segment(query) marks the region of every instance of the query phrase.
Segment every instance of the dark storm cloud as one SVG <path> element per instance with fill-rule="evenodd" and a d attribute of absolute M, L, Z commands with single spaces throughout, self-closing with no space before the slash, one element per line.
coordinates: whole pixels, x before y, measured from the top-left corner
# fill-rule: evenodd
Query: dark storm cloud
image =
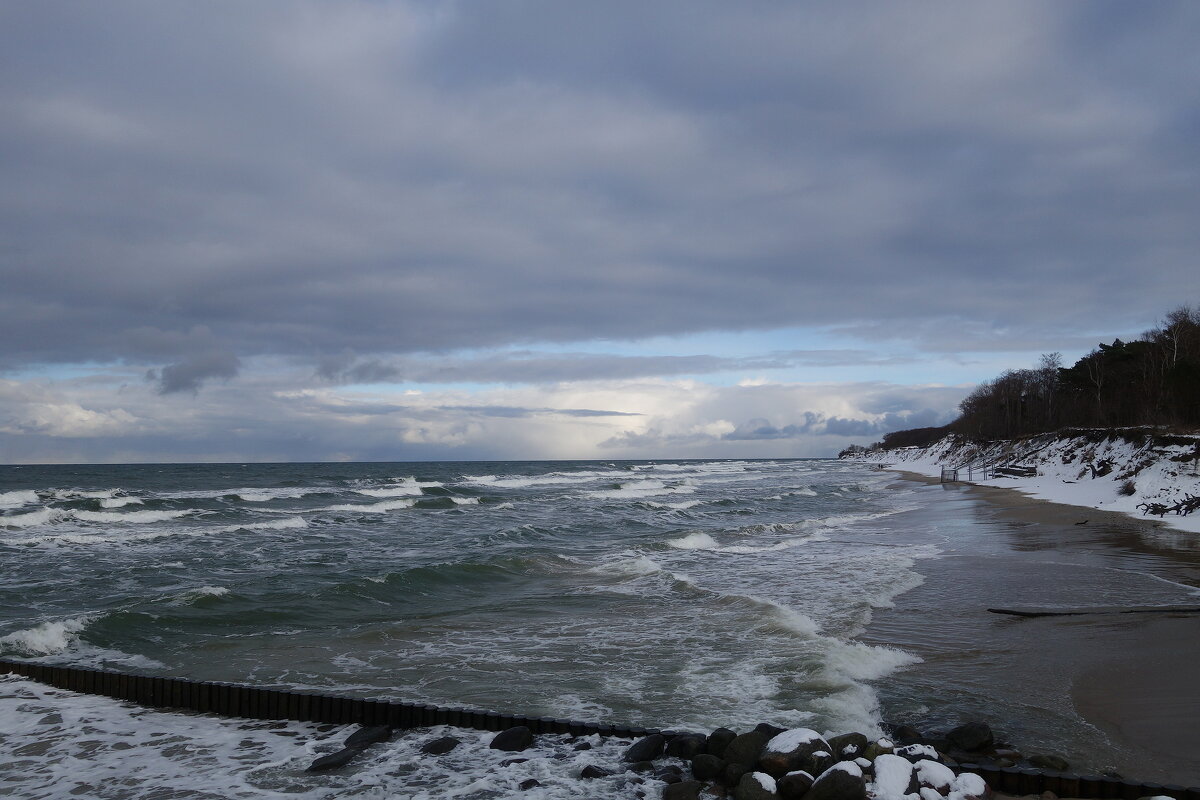
<path fill-rule="evenodd" d="M 898 430 L 939 425 L 950 421 L 950 417 L 933 409 L 922 409 L 916 412 L 902 413 L 888 413 L 878 420 L 830 417 L 814 412 L 804 412 L 803 421 L 776 427 L 766 419 L 758 418 L 744 422 L 733 431 L 722 436 L 723 440 L 759 440 L 800 438 L 820 434 L 845 437 L 876 436 Z"/>
<path fill-rule="evenodd" d="M 315 373 L 321 379 L 335 383 L 379 383 L 398 382 L 448 384 L 459 383 L 542 383 L 585 380 L 603 380 L 657 376 L 695 375 L 739 371 L 770 370 L 809 366 L 818 367 L 888 365 L 906 363 L 912 359 L 900 357 L 882 357 L 865 351 L 851 350 L 793 351 L 776 352 L 762 357 L 720 357 L 708 355 L 672 356 L 629 356 L 587 353 L 565 353 L 551 355 L 526 351 L 503 352 L 480 358 L 459 357 L 390 359 L 357 359 L 351 353 L 319 358 Z"/>
<path fill-rule="evenodd" d="M 237 372 L 237 357 L 277 354 L 316 359 L 346 351 L 380 356 L 317 369 L 330 381 L 533 380 L 610 367 L 600 362 L 451 366 L 441 378 L 413 376 L 389 354 L 802 325 L 872 325 L 880 337 L 972 319 L 986 331 L 1058 332 L 1146 323 L 1194 289 L 1200 118 L 1193 103 L 1200 7 L 1192 3 L 1043 2 L 895 4 L 524 3 L 459 5 L 389 2 L 82 4 L 54 2 L 11 4 L 0 15 L 0 333 L 2 365 L 81 361 L 158 363 L 161 391 L 182 393 Z M 712 356 L 658 365 L 674 375 L 713 369 Z"/>
<path fill-rule="evenodd" d="M 169 394 L 177 392 L 196 392 L 206 380 L 215 378 L 230 379 L 237 376 L 240 366 L 239 358 L 230 353 L 214 352 L 193 357 L 181 362 L 168 365 L 159 370 L 151 370 L 147 377 L 158 384 L 159 394 Z"/>

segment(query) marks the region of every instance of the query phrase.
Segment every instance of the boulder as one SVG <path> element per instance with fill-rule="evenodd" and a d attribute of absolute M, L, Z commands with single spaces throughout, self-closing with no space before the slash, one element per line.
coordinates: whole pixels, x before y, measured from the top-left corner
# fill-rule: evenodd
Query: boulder
<path fill-rule="evenodd" d="M 378 726 L 362 726 L 345 740 L 344 746 L 350 748 L 364 748 L 372 744 L 387 741 L 391 737 L 393 729 L 388 725 L 380 725 Z"/>
<path fill-rule="evenodd" d="M 675 757 L 684 760 L 689 760 L 698 754 L 703 753 L 706 748 L 708 737 L 703 734 L 688 733 L 677 736 L 667 743 L 665 752 L 668 757 Z"/>
<path fill-rule="evenodd" d="M 637 741 L 627 749 L 623 757 L 624 761 L 628 762 L 651 761 L 659 757 L 663 752 L 666 740 L 661 734 L 652 734 Z"/>
<path fill-rule="evenodd" d="M 538 780 L 531 778 L 520 783 L 519 788 L 524 791 L 543 785 Z"/>
<path fill-rule="evenodd" d="M 515 726 L 499 733 L 492 739 L 489 748 L 510 752 L 519 752 L 528 749 L 533 743 L 533 733 L 527 726 Z"/>
<path fill-rule="evenodd" d="M 701 753 L 692 758 L 691 763 L 692 774 L 697 780 L 706 781 L 716 779 L 723 771 L 726 765 L 725 761 L 711 754 Z"/>
<path fill-rule="evenodd" d="M 750 771 L 752 771 L 750 765 L 739 763 L 726 763 L 719 780 L 724 786 L 733 787 L 737 786 L 744 774 Z"/>
<path fill-rule="evenodd" d="M 771 740 L 765 733 L 755 730 L 736 736 L 725 749 L 723 757 L 727 762 L 749 765 L 757 764 L 767 743 Z"/>
<path fill-rule="evenodd" d="M 786 731 L 788 729 L 764 722 L 756 726 L 754 730 L 766 734 L 770 739 Z"/>
<path fill-rule="evenodd" d="M 831 754 L 838 759 L 849 759 L 864 756 L 871 743 L 866 736 L 860 733 L 848 733 L 830 738 L 828 742 Z"/>
<path fill-rule="evenodd" d="M 421 747 L 421 752 L 430 755 L 441 755 L 449 752 L 459 745 L 462 741 L 452 736 L 446 736 L 429 741 Z"/>
<path fill-rule="evenodd" d="M 962 800 L 984 800 L 991 796 L 991 790 L 983 779 L 977 774 L 964 772 L 957 776 L 951 786 L 951 793 Z"/>
<path fill-rule="evenodd" d="M 920 786 L 934 789 L 942 793 L 948 793 L 956 777 L 952 769 L 935 761 L 921 760 L 915 763 L 916 776 Z"/>
<path fill-rule="evenodd" d="M 946 734 L 946 738 L 954 748 L 973 753 L 985 750 L 992 746 L 994 742 L 994 737 L 990 728 L 986 723 L 978 722 L 970 722 L 955 728 Z"/>
<path fill-rule="evenodd" d="M 526 763 L 530 760 L 526 758 L 509 758 L 511 759 L 506 759 L 500 762 L 499 767 L 506 767 L 522 763 Z"/>
<path fill-rule="evenodd" d="M 312 762 L 306 771 L 311 772 L 325 771 L 335 769 L 343 766 L 350 762 L 363 749 L 358 747 L 349 747 L 328 755 L 320 757 Z"/>
<path fill-rule="evenodd" d="M 1046 754 L 1030 756 L 1029 762 L 1034 766 L 1039 768 L 1063 772 L 1067 771 L 1070 767 L 1069 762 L 1058 756 Z"/>
<path fill-rule="evenodd" d="M 664 788 L 662 796 L 663 800 L 698 800 L 703 784 L 699 781 L 684 781 L 669 785 Z"/>
<path fill-rule="evenodd" d="M 880 755 L 893 752 L 894 746 L 889 739 L 881 739 L 874 742 L 869 743 L 861 755 L 869 760 L 873 761 Z"/>
<path fill-rule="evenodd" d="M 801 800 L 813 785 L 814 779 L 812 775 L 803 771 L 796 771 L 787 774 L 776 781 L 777 793 L 782 800 Z"/>
<path fill-rule="evenodd" d="M 587 765 L 581 770 L 580 777 L 586 779 L 592 779 L 612 776 L 613 772 L 594 765 Z"/>
<path fill-rule="evenodd" d="M 725 748 L 736 738 L 737 734 L 733 731 L 727 728 L 718 728 L 711 733 L 708 737 L 705 752 L 720 758 L 724 758 Z"/>
<path fill-rule="evenodd" d="M 909 725 L 900 725 L 892 729 L 890 738 L 896 743 L 902 745 L 919 743 L 923 741 L 925 737 L 920 731 Z"/>
<path fill-rule="evenodd" d="M 817 774 L 835 760 L 826 755 L 824 762 L 814 757 L 816 753 L 829 753 L 832 747 L 817 732 L 804 728 L 798 728 L 785 731 L 775 736 L 766 743 L 758 762 L 760 769 L 773 777 L 781 777 L 789 772 L 800 770 L 807 771 L 811 774 Z"/>
<path fill-rule="evenodd" d="M 939 760 L 939 755 L 936 749 L 931 746 L 923 744 L 910 744 L 897 747 L 893 750 L 894 754 L 905 758 L 913 762 L 925 759 L 932 760 Z"/>
<path fill-rule="evenodd" d="M 627 767 L 627 771 L 638 773 L 648 773 L 653 772 L 655 767 L 654 762 L 647 760 L 645 761 L 633 762 Z"/>
<path fill-rule="evenodd" d="M 805 796 L 803 800 L 866 800 L 866 784 L 862 776 L 861 768 L 852 762 L 839 762 L 820 775 Z"/>
<path fill-rule="evenodd" d="M 874 762 L 874 769 L 873 794 L 878 797 L 898 798 L 918 791 L 919 787 L 914 770 L 913 763 L 900 756 L 892 754 L 882 754 Z"/>
<path fill-rule="evenodd" d="M 732 793 L 735 800 L 779 800 L 776 791 L 776 783 L 773 777 L 761 772 L 747 772 L 742 777 Z"/>

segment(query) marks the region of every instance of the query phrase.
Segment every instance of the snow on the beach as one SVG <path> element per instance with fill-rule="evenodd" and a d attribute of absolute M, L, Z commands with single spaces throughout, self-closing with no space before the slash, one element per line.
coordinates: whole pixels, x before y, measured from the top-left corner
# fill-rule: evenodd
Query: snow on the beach
<path fill-rule="evenodd" d="M 967 480 L 967 466 L 1020 466 L 1036 468 L 1037 476 L 980 478 L 977 473 L 970 481 L 974 483 L 1012 488 L 1039 499 L 1158 520 L 1169 527 L 1200 533 L 1200 511 L 1185 516 L 1168 513 L 1164 517 L 1147 516 L 1139 504 L 1158 503 L 1170 506 L 1188 497 L 1200 496 L 1200 478 L 1194 458 L 1200 446 L 1200 436 L 1168 435 L 1154 436 L 1137 429 L 1100 430 L 1096 429 L 1045 434 L 1018 440 L 979 444 L 951 435 L 926 448 L 908 447 L 857 454 L 854 459 L 878 462 L 890 468 L 938 477 L 943 468 L 961 468 L 960 479 Z M 1133 494 L 1122 494 L 1122 488 L 1132 482 Z"/>

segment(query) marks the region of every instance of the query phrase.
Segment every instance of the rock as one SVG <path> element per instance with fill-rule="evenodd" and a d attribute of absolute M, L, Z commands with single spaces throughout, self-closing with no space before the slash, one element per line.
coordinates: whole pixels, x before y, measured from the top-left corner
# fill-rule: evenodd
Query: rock
<path fill-rule="evenodd" d="M 796 771 L 787 774 L 776 781 L 777 793 L 782 800 L 799 800 L 807 793 L 814 783 L 813 775 L 803 771 Z"/>
<path fill-rule="evenodd" d="M 635 762 L 653 760 L 657 758 L 662 754 L 666 739 L 660 734 L 652 734 L 636 742 L 627 749 L 623 757 L 625 762 Z"/>
<path fill-rule="evenodd" d="M 894 748 L 890 741 L 885 739 L 882 739 L 875 742 L 870 742 L 861 755 L 870 760 L 874 761 L 879 755 L 887 753 L 892 753 Z"/>
<path fill-rule="evenodd" d="M 768 739 L 772 738 L 786 731 L 787 729 L 768 723 L 761 723 L 753 729 L 768 736 Z"/>
<path fill-rule="evenodd" d="M 580 777 L 586 779 L 591 779 L 608 777 L 614 774 L 610 771 L 597 766 L 589 764 L 581 769 Z"/>
<path fill-rule="evenodd" d="M 511 758 L 500 762 L 499 767 L 506 767 L 514 765 L 524 763 L 526 763 L 530 760 L 526 758 Z"/>
<path fill-rule="evenodd" d="M 523 781 L 519 784 L 519 788 L 524 791 L 543 785 L 537 780 L 531 778 Z"/>
<path fill-rule="evenodd" d="M 781 777 L 789 772 L 803 770 L 816 775 L 836 760 L 827 755 L 822 758 L 815 755 L 819 753 L 830 753 L 832 747 L 817 732 L 803 727 L 782 732 L 767 742 L 758 761 L 760 769 L 773 777 Z"/>
<path fill-rule="evenodd" d="M 921 744 L 910 744 L 895 748 L 894 754 L 905 758 L 913 762 L 925 759 L 932 760 L 939 760 L 939 753 L 932 746 Z"/>
<path fill-rule="evenodd" d="M 683 781 L 683 776 L 677 772 L 664 772 L 655 775 L 655 777 L 659 780 L 667 784 L 675 784 Z"/>
<path fill-rule="evenodd" d="M 703 787 L 702 782 L 693 780 L 694 781 L 684 781 L 666 786 L 662 795 L 663 800 L 698 800 L 700 792 Z"/>
<path fill-rule="evenodd" d="M 913 764 L 901 756 L 890 754 L 882 754 L 874 761 L 874 770 L 873 793 L 879 797 L 898 798 L 915 792 L 919 789 L 914 772 Z"/>
<path fill-rule="evenodd" d="M 430 755 L 441 755 L 449 752 L 459 745 L 462 741 L 452 736 L 445 736 L 428 742 L 421 747 L 421 752 Z"/>
<path fill-rule="evenodd" d="M 866 785 L 859 768 L 852 762 L 839 762 L 819 776 L 803 800 L 866 800 Z"/>
<path fill-rule="evenodd" d="M 1040 768 L 1063 772 L 1068 771 L 1070 767 L 1069 763 L 1061 757 L 1053 755 L 1046 754 L 1044 755 L 1034 755 L 1029 758 L 1029 762 L 1034 766 Z"/>
<path fill-rule="evenodd" d="M 705 752 L 720 758 L 724 759 L 725 748 L 736 738 L 737 734 L 733 731 L 727 728 L 718 728 L 711 733 L 708 737 Z"/>
<path fill-rule="evenodd" d="M 627 768 L 628 771 L 639 773 L 648 773 L 654 771 L 654 762 L 647 760 L 632 763 Z"/>
<path fill-rule="evenodd" d="M 747 772 L 742 777 L 733 792 L 734 800 L 777 800 L 776 783 L 773 777 L 761 772 Z"/>
<path fill-rule="evenodd" d="M 750 766 L 742 763 L 726 763 L 726 764 L 719 779 L 722 784 L 729 787 L 734 787 L 738 785 L 743 775 L 751 770 Z"/>
<path fill-rule="evenodd" d="M 726 800 L 729 796 L 729 791 L 723 786 L 719 784 L 710 784 L 702 789 L 699 796 L 699 800 Z"/>
<path fill-rule="evenodd" d="M 325 771 L 338 768 L 343 766 L 350 762 L 355 756 L 361 752 L 362 748 L 356 747 L 349 747 L 328 755 L 318 758 L 312 762 L 306 771 L 311 772 Z"/>
<path fill-rule="evenodd" d="M 386 741 L 391 737 L 393 729 L 388 725 L 361 727 L 345 740 L 344 746 L 350 748 L 364 748 L 375 743 Z"/>
<path fill-rule="evenodd" d="M 892 729 L 890 738 L 895 742 L 902 745 L 919 743 L 923 741 L 925 737 L 920 731 L 911 726 L 906 725 L 902 725 Z"/>
<path fill-rule="evenodd" d="M 767 743 L 771 739 L 765 733 L 755 730 L 736 736 L 726 748 L 723 757 L 728 762 L 749 765 L 757 764 Z"/>
<path fill-rule="evenodd" d="M 948 792 L 956 777 L 954 772 L 948 767 L 940 763 L 929 760 L 921 760 L 915 763 L 916 776 L 920 786 L 934 789 L 940 792 Z"/>
<path fill-rule="evenodd" d="M 722 773 L 726 765 L 725 761 L 713 755 L 705 753 L 702 753 L 695 756 L 691 761 L 691 767 L 693 776 L 697 779 L 703 781 L 713 780 Z"/>
<path fill-rule="evenodd" d="M 846 759 L 864 755 L 871 743 L 866 736 L 860 733 L 848 733 L 833 737 L 828 740 L 832 755 L 840 759 Z"/>
<path fill-rule="evenodd" d="M 953 747 L 972 753 L 985 750 L 993 745 L 994 741 L 993 733 L 987 724 L 980 722 L 972 722 L 957 727 L 946 734 L 946 738 Z"/>
<path fill-rule="evenodd" d="M 489 748 L 510 752 L 520 752 L 529 748 L 533 743 L 533 733 L 527 726 L 515 726 L 499 733 L 492 739 Z"/>
<path fill-rule="evenodd" d="M 668 757 L 675 757 L 684 760 L 689 760 L 698 754 L 703 753 L 706 748 L 708 737 L 703 734 L 688 733 L 679 735 L 667 743 L 665 751 Z"/>
<path fill-rule="evenodd" d="M 594 746 L 589 742 L 584 741 L 574 745 L 574 751 L 584 751 L 591 750 Z"/>
<path fill-rule="evenodd" d="M 986 783 L 980 776 L 973 773 L 962 773 L 955 778 L 951 788 L 951 793 L 962 800 L 984 800 L 992 794 Z"/>

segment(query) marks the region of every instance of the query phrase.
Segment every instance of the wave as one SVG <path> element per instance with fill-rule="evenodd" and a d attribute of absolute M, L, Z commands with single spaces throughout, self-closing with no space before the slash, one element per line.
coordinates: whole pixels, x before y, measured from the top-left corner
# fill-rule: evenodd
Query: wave
<path fill-rule="evenodd" d="M 684 484 L 669 485 L 663 481 L 648 479 L 619 484 L 613 489 L 586 492 L 587 496 L 602 499 L 630 499 L 675 494 L 689 494 L 695 492 L 695 486 Z"/>
<path fill-rule="evenodd" d="M 665 503 L 649 501 L 644 503 L 647 507 L 665 510 L 672 510 L 677 511 L 686 510 L 704 504 L 706 501 L 698 500 L 691 500 L 675 503 Z"/>
<path fill-rule="evenodd" d="M 24 655 L 37 656 L 53 655 L 64 652 L 77 642 L 79 634 L 97 618 L 93 613 L 60 620 L 47 621 L 28 629 L 20 630 L 0 638 L 0 648 L 15 650 Z"/>
<path fill-rule="evenodd" d="M 118 497 L 111 497 L 101 498 L 100 503 L 101 507 L 106 509 L 119 508 L 129 505 L 140 505 L 145 502 L 141 499 L 136 497 L 126 496 L 120 496 Z"/>
<path fill-rule="evenodd" d="M 15 508 L 39 502 L 39 497 L 36 491 L 30 490 L 15 490 L 17 491 L 0 492 L 0 508 Z"/>
<path fill-rule="evenodd" d="M 233 532 L 241 530 L 281 530 L 303 528 L 308 527 L 308 523 L 301 516 L 293 516 L 280 519 L 261 522 L 236 524 L 213 529 L 218 532 Z"/>
<path fill-rule="evenodd" d="M 621 470 L 603 471 L 556 472 L 533 476 L 463 475 L 460 480 L 467 483 L 492 487 L 520 489 L 546 485 L 562 485 L 592 483 L 598 480 L 626 477 L 628 472 Z"/>
<path fill-rule="evenodd" d="M 154 510 L 127 512 L 123 513 L 115 512 L 97 512 L 76 510 L 71 512 L 73 516 L 82 521 L 124 524 L 143 524 L 170 520 L 193 514 L 194 510 Z"/>
<path fill-rule="evenodd" d="M 623 577 L 636 577 L 659 573 L 663 570 L 662 565 L 647 556 L 638 556 L 596 566 L 587 571 L 596 574 L 605 574 Z"/>
<path fill-rule="evenodd" d="M 666 541 L 666 544 L 672 548 L 684 550 L 715 550 L 720 547 L 719 543 L 708 534 L 703 532 L 694 532 L 683 537 Z"/>
<path fill-rule="evenodd" d="M 43 525 L 65 517 L 65 513 L 59 510 L 50 508 L 43 508 L 36 511 L 20 514 L 0 516 L 0 526 L 23 528 Z"/>
<path fill-rule="evenodd" d="M 401 499 L 372 504 L 341 504 L 322 508 L 317 510 L 323 512 L 383 513 L 396 510 L 412 508 L 418 501 L 414 499 Z"/>
<path fill-rule="evenodd" d="M 206 586 L 208 585 L 187 590 L 171 599 L 169 604 L 176 605 L 189 605 L 210 598 L 216 598 L 228 595 L 230 592 L 229 588 L 218 586 Z"/>

